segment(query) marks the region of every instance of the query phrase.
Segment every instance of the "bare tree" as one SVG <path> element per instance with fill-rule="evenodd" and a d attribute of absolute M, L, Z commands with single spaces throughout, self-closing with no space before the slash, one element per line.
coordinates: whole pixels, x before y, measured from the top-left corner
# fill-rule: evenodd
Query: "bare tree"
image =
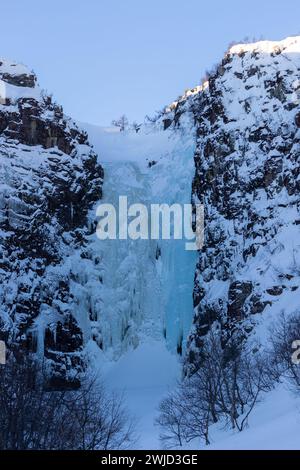
<path fill-rule="evenodd" d="M 175 446 L 182 446 L 182 442 L 189 442 L 195 439 L 200 439 L 209 445 L 209 429 L 212 424 L 222 420 L 233 428 L 242 431 L 247 424 L 249 416 L 254 408 L 261 398 L 263 393 L 273 388 L 273 380 L 269 377 L 267 364 L 264 355 L 247 348 L 245 344 L 231 348 L 231 354 L 228 358 L 222 347 L 220 333 L 213 330 L 206 336 L 202 350 L 202 359 L 198 369 L 191 377 L 187 377 L 179 386 L 164 399 L 160 406 L 160 414 L 156 422 L 162 428 L 161 437 L 162 442 Z"/>
<path fill-rule="evenodd" d="M 270 375 L 273 375 L 274 380 L 279 380 L 286 379 L 290 382 L 292 386 L 298 390 L 300 389 L 300 366 L 297 360 L 297 352 L 294 345 L 299 348 L 300 340 L 300 314 L 298 313 L 288 316 L 282 313 L 279 319 L 271 329 L 269 343 L 271 346 L 269 353 L 270 361 Z"/>
<path fill-rule="evenodd" d="M 261 399 L 263 392 L 267 392 L 273 388 L 273 380 L 269 377 L 266 359 L 266 353 L 254 352 L 245 345 L 243 349 L 239 351 L 235 358 L 224 367 L 222 377 L 220 389 L 218 395 L 218 409 L 221 415 L 225 417 L 232 428 L 237 428 L 240 432 L 244 429 L 248 422 L 248 418 L 254 407 Z"/>
<path fill-rule="evenodd" d="M 115 120 L 112 121 L 112 125 L 119 128 L 120 130 L 120 132 L 124 132 L 128 127 L 129 124 L 128 119 L 124 113 L 123 115 L 121 115 L 119 119 Z"/>
<path fill-rule="evenodd" d="M 102 383 L 99 383 L 99 379 L 87 379 L 82 385 L 80 390 L 74 392 L 65 399 L 65 405 L 72 416 L 75 416 L 76 432 L 78 443 L 75 447 L 84 450 L 90 450 L 97 449 L 106 450 L 113 449 L 115 450 L 128 448 L 133 442 L 134 438 L 134 421 L 130 419 L 123 405 L 124 396 L 113 393 L 108 395 Z"/>
<path fill-rule="evenodd" d="M 24 450 L 31 449 L 82 449 L 87 450 L 100 449 L 127 449 L 134 441 L 134 424 L 123 405 L 123 395 L 108 394 L 99 379 L 86 377 L 83 381 L 80 389 L 75 391 L 48 391 L 44 389 L 44 370 L 39 364 L 28 357 L 22 358 L 19 362 L 10 357 L 6 365 L 2 366 L 0 370 L 0 449 Z"/>
<path fill-rule="evenodd" d="M 134 121 L 131 126 L 132 126 L 132 128 L 137 134 L 140 131 L 142 124 L 139 124 L 135 121 Z"/>
<path fill-rule="evenodd" d="M 180 386 L 177 390 L 168 396 L 160 403 L 159 410 L 160 413 L 155 422 L 155 423 L 161 427 L 160 439 L 164 448 L 173 448 L 178 446 L 181 447 L 186 440 L 186 436 L 184 434 L 185 429 L 184 424 L 186 421 L 186 413 L 185 406 L 182 400 L 182 390 Z"/>

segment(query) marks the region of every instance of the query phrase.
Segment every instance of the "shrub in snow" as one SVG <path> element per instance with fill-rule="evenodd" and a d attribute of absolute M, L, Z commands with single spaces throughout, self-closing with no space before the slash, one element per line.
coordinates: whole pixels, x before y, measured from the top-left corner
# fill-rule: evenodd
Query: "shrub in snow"
<path fill-rule="evenodd" d="M 124 132 L 128 127 L 129 123 L 127 118 L 126 115 L 123 114 L 119 119 L 115 120 L 112 121 L 112 125 L 119 128 L 120 130 L 120 132 Z"/>
<path fill-rule="evenodd" d="M 271 344 L 270 355 L 270 373 L 272 373 L 275 380 L 288 380 L 294 390 L 300 391 L 300 367 L 299 360 L 300 354 L 299 350 L 300 340 L 300 317 L 299 313 L 291 315 L 288 317 L 283 313 L 280 318 L 271 329 L 270 339 L 269 343 Z"/>
<path fill-rule="evenodd" d="M 156 422 L 161 428 L 161 441 L 165 447 L 182 446 L 184 442 L 189 442 L 195 439 L 202 439 L 209 445 L 209 426 L 221 420 L 228 426 L 241 431 L 247 426 L 248 418 L 254 407 L 260 400 L 263 393 L 272 389 L 274 381 L 269 375 L 269 369 L 264 357 L 261 353 L 239 346 L 232 346 L 229 357 L 222 347 L 219 332 L 211 331 L 207 336 L 202 351 L 202 359 L 201 366 L 191 377 L 187 377 L 182 383 L 161 402 L 159 410 L 160 414 Z"/>
<path fill-rule="evenodd" d="M 71 450 L 126 449 L 133 441 L 133 424 L 122 404 L 123 397 L 116 395 L 108 395 L 102 383 L 86 376 L 79 391 L 48 391 L 43 387 L 44 369 L 28 357 L 22 358 L 17 361 L 11 356 L 6 364 L 0 368 L 0 429 L 0 450 L 8 450 L 48 449 L 53 450 L 67 449 Z"/>

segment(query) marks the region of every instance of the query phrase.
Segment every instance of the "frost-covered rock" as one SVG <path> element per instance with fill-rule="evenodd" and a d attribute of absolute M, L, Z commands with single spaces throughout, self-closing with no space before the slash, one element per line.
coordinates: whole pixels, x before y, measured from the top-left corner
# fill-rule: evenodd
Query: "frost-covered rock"
<path fill-rule="evenodd" d="M 67 264 L 68 257 L 76 250 L 80 252 L 85 242 L 87 213 L 92 203 L 101 198 L 103 171 L 97 160 L 97 156 L 88 143 L 87 134 L 79 129 L 73 121 L 64 115 L 61 107 L 52 102 L 51 97 L 41 91 L 34 74 L 22 65 L 0 60 L 0 239 L 0 338 L 5 340 L 9 346 L 20 353 L 24 350 L 30 350 L 45 358 L 50 370 L 51 386 L 76 385 L 78 372 L 82 367 L 82 333 L 75 318 L 76 308 L 70 290 L 71 270 Z"/>
<path fill-rule="evenodd" d="M 199 364 L 203 339 L 213 324 L 221 328 L 224 347 L 229 346 L 234 338 L 240 340 L 256 333 L 266 317 L 274 320 L 279 311 L 296 312 L 299 308 L 293 299 L 296 293 L 299 297 L 300 233 L 300 108 L 299 103 L 300 81 L 300 37 L 293 37 L 280 42 L 264 42 L 232 46 L 215 73 L 209 78 L 207 87 L 198 94 L 198 108 L 196 112 L 197 130 L 197 143 L 195 155 L 196 170 L 193 185 L 193 201 L 205 203 L 205 244 L 199 255 L 195 279 L 194 296 L 195 316 L 188 347 L 187 366 Z"/>

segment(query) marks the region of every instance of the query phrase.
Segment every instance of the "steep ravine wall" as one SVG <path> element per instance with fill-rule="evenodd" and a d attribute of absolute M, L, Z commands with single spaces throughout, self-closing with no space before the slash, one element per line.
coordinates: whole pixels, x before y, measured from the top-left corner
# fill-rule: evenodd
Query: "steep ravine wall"
<path fill-rule="evenodd" d="M 142 127 L 138 133 L 126 132 L 121 136 L 95 128 L 88 138 L 37 85 L 35 75 L 25 67 L 6 61 L 0 61 L 0 164 L 0 227 L 1 231 L 0 272 L 0 337 L 16 352 L 33 351 L 49 365 L 50 387 L 79 386 L 78 374 L 84 369 L 84 355 L 91 343 L 113 360 L 151 336 L 166 342 L 170 350 L 185 355 L 185 370 L 190 371 L 201 364 L 201 349 L 207 333 L 213 326 L 219 329 L 225 351 L 234 343 L 258 334 L 260 325 L 275 318 L 281 311 L 297 313 L 300 254 L 299 172 L 300 128 L 299 84 L 300 74 L 300 38 L 290 38 L 278 43 L 267 42 L 236 46 L 230 49 L 217 69 L 203 85 L 191 90 L 168 107 L 155 122 Z M 118 195 L 128 195 L 130 203 L 188 203 L 192 192 L 192 202 L 203 202 L 205 211 L 205 244 L 199 253 L 187 253 L 180 241 L 109 241 L 104 243 L 97 239 L 95 210 L 102 197 L 103 170 L 97 154 L 106 161 L 107 175 L 103 201 L 117 204 Z M 193 288 L 194 265 L 197 261 L 196 272 Z"/>
<path fill-rule="evenodd" d="M 207 88 L 199 95 L 199 106 L 196 114 L 197 144 L 195 155 L 195 175 L 193 183 L 193 200 L 205 204 L 205 244 L 199 254 L 194 285 L 194 321 L 188 344 L 186 368 L 192 370 L 201 364 L 201 349 L 207 333 L 214 325 L 221 333 L 224 348 L 229 350 L 233 343 L 256 335 L 257 327 L 265 321 L 274 322 L 280 312 L 297 313 L 299 309 L 294 297 L 299 296 L 300 234 L 300 108 L 299 104 L 300 76 L 300 37 L 294 37 L 277 43 L 265 42 L 235 46 L 230 49 L 217 69 L 209 79 Z M 263 341 L 267 338 L 256 338 Z"/>
<path fill-rule="evenodd" d="M 0 234 L 0 337 L 17 356 L 29 352 L 38 353 L 47 366 L 50 387 L 79 386 L 78 373 L 83 369 L 83 335 L 75 317 L 77 308 L 70 288 L 73 275 L 67 260 L 75 251 L 81 255 L 88 235 L 87 216 L 92 204 L 101 198 L 103 171 L 95 153 L 88 143 L 87 136 L 73 121 L 64 115 L 61 107 L 57 105 L 39 88 L 35 75 L 24 66 L 8 61 L 0 60 L 0 67 Z"/>

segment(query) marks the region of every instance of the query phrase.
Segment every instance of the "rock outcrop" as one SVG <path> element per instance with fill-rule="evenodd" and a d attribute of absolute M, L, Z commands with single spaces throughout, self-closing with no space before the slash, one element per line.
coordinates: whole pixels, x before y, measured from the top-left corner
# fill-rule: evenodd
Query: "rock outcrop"
<path fill-rule="evenodd" d="M 235 341 L 241 341 L 255 334 L 256 326 L 268 317 L 272 323 L 280 311 L 294 312 L 299 308 L 296 297 L 300 283 L 300 116 L 299 96 L 300 88 L 300 37 L 294 37 L 277 43 L 267 42 L 232 46 L 215 72 L 210 77 L 206 86 L 197 96 L 197 108 L 195 112 L 197 131 L 197 140 L 192 198 L 194 203 L 203 202 L 205 210 L 205 244 L 199 255 L 195 278 L 194 295 L 195 316 L 188 344 L 186 367 L 192 369 L 199 366 L 201 357 L 201 347 L 210 328 L 218 328 L 221 332 L 224 350 Z"/>
<path fill-rule="evenodd" d="M 7 346 L 20 354 L 24 351 L 32 351 L 44 358 L 49 371 L 49 386 L 55 388 L 64 386 L 73 387 L 79 384 L 78 375 L 83 366 L 82 350 L 83 344 L 83 334 L 76 318 L 76 306 L 70 288 L 72 272 L 67 259 L 76 250 L 82 250 L 85 244 L 87 215 L 92 204 L 101 198 L 103 171 L 95 153 L 88 142 L 87 134 L 79 129 L 75 123 L 63 114 L 62 108 L 53 102 L 50 96 L 42 92 L 37 84 L 36 76 L 24 66 L 1 60 L 0 65 L 0 244 L 0 339 L 6 340 Z"/>

